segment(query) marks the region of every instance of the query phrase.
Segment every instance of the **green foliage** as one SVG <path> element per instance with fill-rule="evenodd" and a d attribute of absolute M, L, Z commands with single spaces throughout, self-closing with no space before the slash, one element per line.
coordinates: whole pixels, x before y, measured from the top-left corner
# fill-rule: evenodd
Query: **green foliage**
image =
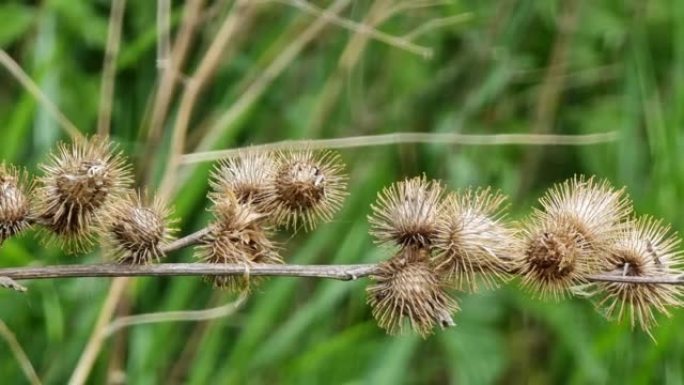
<path fill-rule="evenodd" d="M 168 323 L 133 327 L 108 339 L 88 383 L 104 384 L 112 367 L 124 369 L 128 384 L 229 384 L 314 383 L 377 384 L 426 383 L 481 384 L 566 384 L 603 383 L 628 384 L 680 384 L 684 375 L 684 335 L 678 331 L 684 315 L 680 309 L 654 329 L 657 345 L 641 332 L 607 322 L 583 299 L 550 304 L 531 299 L 514 284 L 497 290 L 460 296 L 462 311 L 455 316 L 457 327 L 423 340 L 415 336 L 389 337 L 377 328 L 364 301 L 364 284 L 276 277 L 259 286 L 236 316 L 202 323 Z M 618 142 L 584 147 L 474 147 L 451 145 L 403 145 L 343 150 L 342 155 L 350 171 L 350 195 L 337 219 L 309 233 L 280 234 L 285 261 L 296 263 L 357 263 L 388 258 L 391 252 L 371 244 L 366 217 L 377 192 L 392 181 L 424 172 L 454 188 L 470 185 L 492 185 L 513 196 L 514 217 L 522 216 L 549 184 L 577 173 L 598 174 L 628 188 L 638 212 L 663 217 L 681 231 L 684 227 L 680 209 L 684 191 L 684 8 L 676 2 L 662 0 L 647 2 L 580 2 L 575 31 L 568 37 L 565 71 L 552 97 L 558 97 L 558 106 L 542 129 L 552 133 L 575 134 L 618 131 Z M 453 1 L 448 4 L 397 15 L 381 25 L 382 30 L 400 36 L 434 18 L 470 12 L 470 21 L 430 31 L 416 41 L 436 50 L 430 61 L 374 40 L 369 42 L 358 62 L 349 69 L 339 69 L 339 57 L 354 33 L 329 25 L 239 117 L 220 129 L 213 148 L 228 148 L 288 139 L 324 138 L 405 131 L 482 133 L 530 133 L 538 124 L 547 71 L 560 35 L 559 21 L 575 1 Z M 19 0 L 0 5 L 0 46 L 9 53 L 57 106 L 84 132 L 95 132 L 110 2 L 51 0 L 28 6 Z M 109 285 L 103 278 L 27 282 L 27 294 L 0 290 L 0 317 L 12 329 L 45 384 L 65 384 L 87 341 Z M 155 185 L 166 165 L 168 146 L 178 110 L 178 99 L 174 99 L 157 152 L 150 153 L 146 138 L 157 77 L 155 21 L 156 1 L 127 1 L 113 104 L 112 135 L 139 167 L 148 162 L 153 165 Z M 315 18 L 285 4 L 266 2 L 206 87 L 194 111 L 189 130 L 188 152 L 274 58 Z M 6 71 L 0 70 L 0 158 L 25 165 L 32 171 L 63 133 L 56 122 Z M 233 300 L 196 278 L 145 278 L 132 281 L 124 302 L 130 314 L 211 307 Z M 174 201 L 184 234 L 206 225 L 208 165 L 182 168 L 176 176 L 181 183 Z M 6 242 L 0 251 L 0 266 L 94 262 L 102 259 L 98 253 L 74 258 L 40 247 L 30 234 Z M 214 14 L 204 18 L 182 74 L 191 75 L 216 34 L 227 8 L 216 1 Z M 26 382 L 10 350 L 0 341 L 0 376 L 7 385 Z M 343 15 L 361 21 L 371 5 L 357 0 Z M 176 2 L 171 17 L 175 32 L 182 19 L 184 2 Z M 188 250 L 169 256 L 169 261 L 192 261 L 192 252 Z M 325 111 L 320 127 L 315 114 Z M 529 154 L 538 154 L 530 167 Z"/>

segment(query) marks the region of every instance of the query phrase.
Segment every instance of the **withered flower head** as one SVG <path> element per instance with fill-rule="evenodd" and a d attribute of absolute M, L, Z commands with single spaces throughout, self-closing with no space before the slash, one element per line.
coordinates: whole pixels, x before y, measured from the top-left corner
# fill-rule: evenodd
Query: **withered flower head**
<path fill-rule="evenodd" d="M 58 237 L 68 252 L 83 250 L 93 244 L 93 234 L 92 224 L 96 217 L 110 208 L 115 198 L 119 197 L 132 181 L 129 168 L 123 157 L 106 138 L 95 136 L 89 139 L 79 140 L 71 144 L 60 144 L 56 153 L 51 154 L 50 162 L 40 166 L 44 174 L 39 180 L 37 211 L 40 223 Z"/>
<path fill-rule="evenodd" d="M 276 189 L 275 184 L 275 178 L 277 170 L 277 165 L 272 153 L 253 150 L 239 152 L 237 157 L 228 159 L 220 163 L 212 174 L 211 185 L 214 191 L 212 200 L 220 200 L 227 194 L 234 195 L 240 204 L 250 204 L 259 212 L 269 212 L 275 208 Z"/>
<path fill-rule="evenodd" d="M 620 223 L 631 211 L 631 207 L 622 190 L 615 190 L 606 181 L 598 182 L 591 178 L 576 177 L 550 189 L 540 201 L 543 207 L 543 211 L 537 210 L 524 225 L 524 238 L 523 248 L 516 269 L 522 276 L 523 283 L 536 290 L 543 296 L 549 295 L 557 299 L 567 293 L 574 285 L 585 282 L 586 276 L 598 272 L 607 258 L 608 250 L 621 228 Z"/>
<path fill-rule="evenodd" d="M 392 334 L 402 333 L 407 324 L 424 338 L 431 333 L 436 325 L 443 328 L 455 325 L 450 314 L 458 309 L 458 305 L 446 292 L 444 286 L 430 264 L 427 250 L 411 247 L 401 248 L 398 255 L 380 264 L 380 271 L 370 278 L 376 282 L 367 288 L 367 299 L 372 309 L 372 313 L 381 328 Z"/>
<path fill-rule="evenodd" d="M 631 277 L 655 278 L 660 277 L 672 277 L 681 274 L 682 253 L 679 249 L 680 239 L 674 234 L 670 233 L 670 228 L 649 217 L 642 217 L 624 227 L 610 252 L 606 272 Z M 682 306 L 683 286 L 677 285 L 622 283 L 618 282 L 597 282 L 592 294 L 599 298 L 597 305 L 609 319 L 622 320 L 629 317 L 632 328 L 638 323 L 642 329 L 650 334 L 650 328 L 656 324 L 654 311 L 669 315 L 668 308 Z"/>
<path fill-rule="evenodd" d="M 245 266 L 246 276 L 218 276 L 206 277 L 217 287 L 224 288 L 236 292 L 250 289 L 249 267 L 255 264 L 273 264 L 284 263 L 278 254 L 276 244 L 269 239 L 269 233 L 264 226 L 264 214 L 255 212 L 251 206 L 240 204 L 235 197 L 226 196 L 219 201 L 215 201 L 214 213 L 217 220 L 211 225 L 209 234 L 203 238 L 197 249 L 196 257 L 203 262 L 221 264 L 241 264 Z M 260 281 L 252 277 L 251 284 L 254 285 Z"/>
<path fill-rule="evenodd" d="M 481 277 L 484 284 L 489 287 L 494 286 L 497 280 L 504 278 L 511 268 L 516 247 L 515 231 L 503 223 L 503 207 L 506 197 L 498 192 L 494 192 L 488 189 L 468 189 L 462 192 L 449 194 L 439 208 L 439 221 L 436 240 L 434 246 L 437 252 L 434 262 L 440 272 L 459 289 L 474 291 L 477 287 L 477 274 Z"/>
<path fill-rule="evenodd" d="M 431 245 L 437 236 L 438 228 L 438 209 L 443 190 L 439 182 L 433 180 L 427 181 L 424 175 L 392 184 L 378 195 L 376 204 L 372 205 L 372 214 L 368 217 L 371 227 L 371 233 L 379 243 L 393 243 L 400 246 L 426 247 Z"/>
<path fill-rule="evenodd" d="M 28 178 L 27 174 L 18 170 L 12 166 L 0 162 L 0 246 L 7 239 L 15 235 L 30 226 L 31 205 L 29 197 L 32 187 L 31 183 Z"/>
<path fill-rule="evenodd" d="M 106 244 L 113 252 L 114 256 L 119 263 L 134 264 L 145 264 L 159 261 L 164 255 L 163 247 L 172 239 L 172 230 L 169 226 L 173 223 L 170 219 L 171 212 L 160 198 L 155 198 L 150 204 L 148 197 L 137 193 L 129 192 L 124 198 L 114 203 L 111 208 L 100 220 L 105 237 Z"/>
<path fill-rule="evenodd" d="M 344 172 L 344 167 L 337 153 L 325 150 L 317 153 L 310 150 L 294 151 L 278 152 L 278 163 L 275 182 L 277 207 L 274 216 L 276 223 L 296 229 L 301 225 L 308 230 L 312 229 L 320 220 L 330 221 L 335 213 L 339 210 L 346 195 L 346 182 L 347 178 Z"/>

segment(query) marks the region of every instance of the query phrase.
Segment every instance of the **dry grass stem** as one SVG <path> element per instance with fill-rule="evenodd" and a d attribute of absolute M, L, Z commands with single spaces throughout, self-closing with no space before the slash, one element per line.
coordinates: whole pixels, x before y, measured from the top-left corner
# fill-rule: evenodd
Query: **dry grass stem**
<path fill-rule="evenodd" d="M 123 18 L 126 4 L 126 0 L 113 0 L 112 3 L 108 29 L 108 33 L 103 66 L 101 87 L 100 94 L 100 104 L 98 117 L 97 130 L 98 134 L 104 136 L 109 134 L 111 123 L 112 106 L 115 86 L 116 64 L 119 51 Z"/>
<path fill-rule="evenodd" d="M 616 141 L 618 136 L 615 130 L 603 133 L 582 135 L 507 134 L 480 135 L 476 134 L 440 133 L 405 132 L 386 134 L 357 136 L 331 139 L 289 140 L 260 145 L 255 145 L 249 148 L 254 151 L 274 151 L 282 149 L 336 149 L 391 145 L 413 143 L 452 144 L 478 146 L 521 145 L 532 146 L 579 146 L 601 144 Z M 187 164 L 205 162 L 234 157 L 240 153 L 240 149 L 223 150 L 199 152 L 183 155 L 180 162 Z"/>
<path fill-rule="evenodd" d="M 31 385 L 40 385 L 41 382 L 33 366 L 28 357 L 16 338 L 14 334 L 0 318 L 0 337 L 2 337 L 8 345 L 10 350 L 19 364 L 20 367 L 26 378 Z"/>

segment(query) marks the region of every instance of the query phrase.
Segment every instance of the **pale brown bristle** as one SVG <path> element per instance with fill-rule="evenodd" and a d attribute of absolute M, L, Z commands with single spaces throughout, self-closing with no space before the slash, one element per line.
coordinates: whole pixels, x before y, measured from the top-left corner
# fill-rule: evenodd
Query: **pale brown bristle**
<path fill-rule="evenodd" d="M 681 274 L 681 267 L 684 261 L 682 252 L 679 248 L 680 240 L 676 234 L 672 234 L 669 227 L 650 217 L 643 217 L 637 220 L 629 222 L 620 233 L 611 250 L 605 270 L 609 273 L 633 277 L 668 277 Z M 638 324 L 643 330 L 650 334 L 651 328 L 657 324 L 654 312 L 658 312 L 669 316 L 669 308 L 682 306 L 683 287 L 678 285 L 624 283 L 620 282 L 596 282 L 592 294 L 598 299 L 596 305 L 609 319 L 616 319 L 620 322 L 628 318 L 633 328 Z"/>
<path fill-rule="evenodd" d="M 89 139 L 77 141 L 69 145 L 60 144 L 56 153 L 51 154 L 50 162 L 40 166 L 44 174 L 39 180 L 37 213 L 41 224 L 51 231 L 63 245 L 67 252 L 82 251 L 92 246 L 94 234 L 92 225 L 96 218 L 111 207 L 115 199 L 119 198 L 132 181 L 130 170 L 121 154 L 115 151 L 112 144 L 105 138 L 95 136 Z"/>
<path fill-rule="evenodd" d="M 236 197 L 239 203 L 252 205 L 256 211 L 267 213 L 275 209 L 276 190 L 275 181 L 277 169 L 277 165 L 273 154 L 269 152 L 261 152 L 253 150 L 240 151 L 237 157 L 220 162 L 213 172 L 210 184 L 214 190 L 213 195 L 213 200 L 219 200 L 227 194 L 231 194 Z"/>
<path fill-rule="evenodd" d="M 498 281 L 504 280 L 511 269 L 517 244 L 516 232 L 503 222 L 503 207 L 506 197 L 500 193 L 488 189 L 467 189 L 462 192 L 449 194 L 439 208 L 439 221 L 434 247 L 437 253 L 433 260 L 437 270 L 455 287 L 461 290 L 475 291 L 478 286 L 478 278 L 487 287 L 495 287 Z"/>
<path fill-rule="evenodd" d="M 7 239 L 30 227 L 31 223 L 31 205 L 30 196 L 32 189 L 32 184 L 25 172 L 20 171 L 13 166 L 0 163 L 0 246 Z"/>
<path fill-rule="evenodd" d="M 544 210 L 538 210 L 525 222 L 523 232 L 524 239 L 515 270 L 520 273 L 524 284 L 537 291 L 544 297 L 548 296 L 558 299 L 570 292 L 573 286 L 586 282 L 586 276 L 599 272 L 607 258 L 608 250 L 621 228 L 621 221 L 631 213 L 631 206 L 623 191 L 612 189 L 607 182 L 596 182 L 593 178 L 587 179 L 579 176 L 553 187 L 540 200 Z"/>
<path fill-rule="evenodd" d="M 170 216 L 171 212 L 160 198 L 155 198 L 150 205 L 147 195 L 131 192 L 123 199 L 113 204 L 112 208 L 100 219 L 105 237 L 105 244 L 112 252 L 114 259 L 120 263 L 129 264 L 146 264 L 159 261 L 164 255 L 163 248 L 172 238 L 172 233 Z"/>
<path fill-rule="evenodd" d="M 277 245 L 269 239 L 268 229 L 264 227 L 264 214 L 255 212 L 251 206 L 240 204 L 235 197 L 228 197 L 215 202 L 214 210 L 216 220 L 210 227 L 210 233 L 205 237 L 197 248 L 196 258 L 205 263 L 228 264 L 240 264 L 245 266 L 245 276 L 217 276 L 207 277 L 216 287 L 235 292 L 248 290 L 259 282 L 258 278 L 249 278 L 249 267 L 255 264 L 279 264 L 283 262 L 278 253 Z"/>
<path fill-rule="evenodd" d="M 371 226 L 371 233 L 379 243 L 392 244 L 401 246 L 428 247 L 433 244 L 438 232 L 438 209 L 443 190 L 439 182 L 431 180 L 429 181 L 423 176 L 409 179 L 393 184 L 378 194 L 377 202 L 371 206 L 372 212 L 368 219 Z"/>
<path fill-rule="evenodd" d="M 273 218 L 273 222 L 283 226 L 295 229 L 302 227 L 306 230 L 312 230 L 319 221 L 330 221 L 335 213 L 340 209 L 346 193 L 346 182 L 347 178 L 344 172 L 344 167 L 337 153 L 325 150 L 317 153 L 310 150 L 301 151 L 285 151 L 278 153 L 278 163 L 275 182 L 276 196 L 276 208 Z"/>
<path fill-rule="evenodd" d="M 375 282 L 367 288 L 367 299 L 372 309 L 372 313 L 381 328 L 392 334 L 402 333 L 407 325 L 424 337 L 432 333 L 436 325 L 443 328 L 455 325 L 450 314 L 458 310 L 458 305 L 446 292 L 444 286 L 430 264 L 429 260 L 428 251 L 409 248 L 403 249 L 394 257 L 388 261 L 381 263 L 379 272 L 370 278 Z"/>

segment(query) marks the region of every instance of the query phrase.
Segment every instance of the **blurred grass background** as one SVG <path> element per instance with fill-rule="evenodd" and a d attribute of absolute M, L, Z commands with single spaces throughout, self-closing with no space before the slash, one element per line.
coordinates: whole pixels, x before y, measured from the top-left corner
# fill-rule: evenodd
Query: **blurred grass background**
<path fill-rule="evenodd" d="M 454 188 L 470 185 L 493 185 L 512 196 L 513 218 L 525 215 L 546 187 L 575 173 L 596 174 L 628 188 L 638 212 L 662 217 L 682 231 L 681 201 L 684 197 L 684 5 L 674 0 L 630 1 L 403 1 L 398 0 L 342 1 L 341 16 L 359 22 L 375 22 L 380 30 L 393 35 L 415 37 L 414 43 L 434 49 L 431 60 L 331 23 L 323 26 L 275 76 L 261 76 L 317 18 L 287 1 L 251 2 L 249 13 L 241 16 L 238 35 L 223 52 L 217 70 L 204 87 L 191 116 L 185 152 L 193 152 L 207 135 L 214 135 L 206 148 L 222 149 L 289 139 L 324 138 L 409 131 L 489 134 L 508 133 L 548 133 L 579 134 L 618 131 L 617 142 L 583 147 L 472 146 L 403 144 L 341 151 L 350 172 L 351 193 L 337 219 L 308 234 L 280 234 L 285 260 L 295 263 L 353 263 L 377 261 L 389 256 L 368 238 L 366 216 L 378 190 L 392 181 L 424 172 Z M 390 337 L 378 329 L 365 303 L 364 282 L 337 282 L 278 277 L 259 287 L 236 315 L 206 322 L 168 323 L 133 327 L 108 338 L 87 382 L 91 384 L 235 384 L 308 383 L 381 384 L 424 383 L 481 384 L 684 384 L 684 315 L 678 310 L 653 331 L 657 344 L 640 331 L 605 321 L 586 300 L 542 303 L 512 284 L 499 290 L 459 296 L 462 310 L 456 317 L 457 327 L 424 340 L 414 336 Z M 0 46 L 14 58 L 43 91 L 85 134 L 96 131 L 111 2 L 102 0 L 3 1 L 0 7 Z M 158 86 L 156 1 L 126 1 L 119 52 L 116 59 L 111 134 L 136 165 L 141 180 L 148 169 L 151 188 L 158 185 L 165 167 L 183 85 L 195 70 L 232 7 L 232 1 L 172 1 L 172 38 L 182 24 L 186 4 L 202 4 L 199 22 L 158 140 L 148 141 L 155 93 Z M 28 281 L 28 294 L 0 290 L 0 317 L 14 333 L 45 384 L 66 384 L 88 339 L 111 282 L 106 279 Z M 0 158 L 34 169 L 58 139 L 66 137 L 55 120 L 8 72 L 0 69 Z M 195 278 L 142 278 L 131 281 L 118 310 L 118 315 L 219 306 L 233 299 Z M 173 199 L 183 234 L 201 228 L 208 220 L 206 195 L 209 163 L 196 167 L 182 166 L 175 177 L 180 186 Z M 0 266 L 97 262 L 99 253 L 74 258 L 40 246 L 31 234 L 6 242 L 0 251 Z M 0 342 L 0 383 L 27 383 L 5 341 Z M 168 261 L 192 261 L 192 252 L 188 250 L 170 255 Z M 244 97 L 264 78 L 263 92 L 246 101 Z M 221 115 L 246 102 L 231 119 Z M 332 2 L 316 1 L 315 6 L 326 8 Z"/>

